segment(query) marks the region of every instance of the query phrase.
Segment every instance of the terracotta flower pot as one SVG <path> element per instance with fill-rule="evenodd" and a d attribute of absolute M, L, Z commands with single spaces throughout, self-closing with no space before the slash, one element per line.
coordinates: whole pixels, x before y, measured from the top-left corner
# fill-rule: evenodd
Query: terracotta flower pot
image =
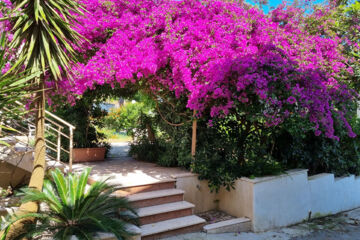
<path fill-rule="evenodd" d="M 73 151 L 73 161 L 74 163 L 83 162 L 102 161 L 104 161 L 105 157 L 106 148 L 74 148 Z"/>

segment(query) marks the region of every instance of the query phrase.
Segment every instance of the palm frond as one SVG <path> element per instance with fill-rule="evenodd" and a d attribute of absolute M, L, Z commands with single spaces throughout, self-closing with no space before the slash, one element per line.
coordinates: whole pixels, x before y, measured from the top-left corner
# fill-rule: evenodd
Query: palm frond
<path fill-rule="evenodd" d="M 74 15 L 82 14 L 83 9 L 77 0 L 14 0 L 13 3 L 15 7 L 14 11 L 20 12 L 13 17 L 14 24 L 12 30 L 14 34 L 10 47 L 14 49 L 21 49 L 16 66 L 17 67 L 26 66 L 26 68 L 32 72 L 46 72 L 48 67 L 53 80 L 57 80 L 67 73 L 71 63 L 76 61 L 76 52 L 73 46 L 80 42 L 82 38 L 76 31 L 72 29 L 72 25 L 76 20 Z"/>

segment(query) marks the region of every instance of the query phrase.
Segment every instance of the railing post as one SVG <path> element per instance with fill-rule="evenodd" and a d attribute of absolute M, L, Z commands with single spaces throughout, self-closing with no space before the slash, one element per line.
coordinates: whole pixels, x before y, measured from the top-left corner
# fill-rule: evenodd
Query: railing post
<path fill-rule="evenodd" d="M 58 127 L 58 131 L 57 142 L 57 161 L 60 162 L 61 158 L 61 129 L 62 131 L 61 127 Z"/>
<path fill-rule="evenodd" d="M 72 164 L 73 158 L 72 160 L 73 156 L 73 129 L 74 128 L 70 127 L 70 134 L 69 138 L 70 136 L 69 143 L 69 170 L 71 174 L 72 171 Z"/>

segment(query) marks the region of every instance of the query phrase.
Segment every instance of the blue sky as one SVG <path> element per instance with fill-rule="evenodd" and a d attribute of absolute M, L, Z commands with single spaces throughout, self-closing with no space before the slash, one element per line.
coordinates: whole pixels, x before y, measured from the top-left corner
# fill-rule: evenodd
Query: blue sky
<path fill-rule="evenodd" d="M 264 12 L 266 13 L 269 11 L 269 7 L 274 7 L 274 8 L 276 7 L 284 1 L 282 0 L 269 0 L 269 6 L 264 6 Z M 254 4 L 255 1 L 251 0 L 245 0 L 245 2 L 252 4 Z M 319 3 L 324 2 L 324 0 L 314 0 L 313 3 Z M 287 0 L 287 2 L 291 3 L 293 1 L 291 0 Z"/>

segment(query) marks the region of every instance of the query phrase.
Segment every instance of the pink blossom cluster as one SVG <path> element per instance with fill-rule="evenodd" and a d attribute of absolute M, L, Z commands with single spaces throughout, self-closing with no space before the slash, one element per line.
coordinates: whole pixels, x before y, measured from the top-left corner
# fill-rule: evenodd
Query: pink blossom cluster
<path fill-rule="evenodd" d="M 302 15 L 294 9 L 279 8 L 267 16 L 255 8 L 249 8 L 236 3 L 231 3 L 218 0 L 207 1 L 189 0 L 178 1 L 172 0 L 80 0 L 87 10 L 83 16 L 78 16 L 78 24 L 74 27 L 89 40 L 82 43 L 83 61 L 73 67 L 75 85 L 70 90 L 79 95 L 97 85 L 119 83 L 123 88 L 130 84 L 143 84 L 155 94 L 162 91 L 173 91 L 177 97 L 186 96 L 188 100 L 187 107 L 197 111 L 199 116 L 208 113 L 214 118 L 229 114 L 237 104 L 249 105 L 257 104 L 268 126 L 278 125 L 291 115 L 299 115 L 310 120 L 316 135 L 324 134 L 330 138 L 337 138 L 334 134 L 334 120 L 339 118 L 348 131 L 350 136 L 355 136 L 346 119 L 348 104 L 356 96 L 347 86 L 341 83 L 344 73 L 351 74 L 352 69 L 346 65 L 346 60 L 339 49 L 340 39 L 335 37 L 331 39 L 308 33 L 295 16 Z"/>

